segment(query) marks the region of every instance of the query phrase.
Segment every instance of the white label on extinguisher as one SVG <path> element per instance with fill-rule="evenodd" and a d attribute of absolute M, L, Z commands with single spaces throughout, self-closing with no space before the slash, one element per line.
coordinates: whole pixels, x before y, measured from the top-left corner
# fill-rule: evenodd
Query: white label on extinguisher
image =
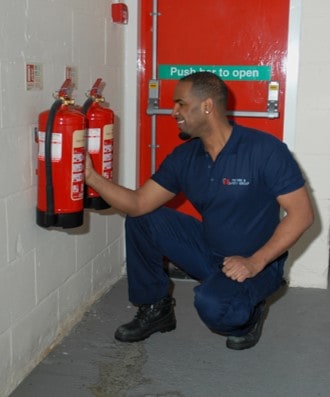
<path fill-rule="evenodd" d="M 51 157 L 52 161 L 57 162 L 61 161 L 62 155 L 62 133 L 58 133 L 52 132 L 51 153 Z M 42 131 L 39 131 L 38 136 L 39 146 L 39 150 L 38 155 L 39 159 L 44 160 L 45 158 L 45 139 L 46 133 Z"/>
<path fill-rule="evenodd" d="M 103 171 L 102 173 L 104 177 L 108 179 L 112 179 L 112 171 L 113 165 L 112 161 L 113 155 L 113 124 L 109 124 L 104 126 L 103 135 Z"/>
<path fill-rule="evenodd" d="M 83 199 L 84 189 L 84 170 L 85 148 L 85 130 L 75 130 L 72 136 L 72 174 L 71 197 L 72 200 L 79 200 Z"/>
<path fill-rule="evenodd" d="M 100 152 L 101 142 L 101 129 L 99 128 L 89 128 L 88 131 L 88 152 L 91 154 L 99 153 Z"/>

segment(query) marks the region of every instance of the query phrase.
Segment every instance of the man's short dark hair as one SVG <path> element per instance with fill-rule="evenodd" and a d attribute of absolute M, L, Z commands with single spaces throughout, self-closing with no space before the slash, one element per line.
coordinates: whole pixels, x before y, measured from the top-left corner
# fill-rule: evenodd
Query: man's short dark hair
<path fill-rule="evenodd" d="M 202 100 L 209 98 L 211 98 L 215 101 L 216 105 L 226 108 L 227 104 L 228 90 L 226 85 L 222 79 L 213 73 L 205 71 L 206 72 L 199 72 L 193 73 L 184 77 L 179 80 L 182 82 L 192 82 L 192 90 L 194 94 L 198 96 Z"/>

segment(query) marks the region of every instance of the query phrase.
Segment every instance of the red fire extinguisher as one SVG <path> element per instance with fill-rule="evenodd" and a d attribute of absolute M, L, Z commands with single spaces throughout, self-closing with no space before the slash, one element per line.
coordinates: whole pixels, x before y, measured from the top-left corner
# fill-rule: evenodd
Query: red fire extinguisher
<path fill-rule="evenodd" d="M 102 79 L 98 78 L 95 82 L 82 108 L 82 113 L 86 115 L 87 121 L 87 147 L 96 171 L 107 179 L 111 180 L 113 175 L 113 148 L 114 140 L 113 136 L 114 120 L 114 112 L 110 109 L 100 105 L 105 101 L 100 92 L 103 88 Z M 111 206 L 103 200 L 96 191 L 86 185 L 85 190 L 84 207 L 99 210 L 108 208 Z"/>
<path fill-rule="evenodd" d="M 54 227 L 73 228 L 83 225 L 84 170 L 85 160 L 85 148 L 86 120 L 84 115 L 72 106 L 75 102 L 70 97 L 72 84 L 69 78 L 63 84 L 56 97 L 55 101 L 50 110 L 45 111 L 39 114 L 38 143 L 38 165 L 37 169 L 38 183 L 37 224 L 43 227 L 56 226 Z"/>

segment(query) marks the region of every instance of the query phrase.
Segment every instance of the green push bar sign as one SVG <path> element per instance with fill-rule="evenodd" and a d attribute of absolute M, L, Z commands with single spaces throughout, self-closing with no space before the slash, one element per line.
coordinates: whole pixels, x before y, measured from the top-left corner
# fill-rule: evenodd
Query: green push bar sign
<path fill-rule="evenodd" d="M 271 81 L 271 66 L 260 65 L 252 66 L 245 66 L 239 65 L 235 66 L 217 65 L 168 65 L 164 64 L 158 66 L 158 78 L 165 80 L 178 80 L 188 75 L 196 72 L 207 71 L 214 73 L 224 80 L 231 81 Z"/>

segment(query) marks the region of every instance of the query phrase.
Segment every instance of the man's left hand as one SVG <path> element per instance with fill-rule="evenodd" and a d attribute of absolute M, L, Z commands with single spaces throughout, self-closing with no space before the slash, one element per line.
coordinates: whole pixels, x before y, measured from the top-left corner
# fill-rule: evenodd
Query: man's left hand
<path fill-rule="evenodd" d="M 247 258 L 239 256 L 231 256 L 224 259 L 222 271 L 226 274 L 225 275 L 235 281 L 242 282 L 246 280 L 247 278 L 251 278 L 258 274 L 259 272 L 256 265 L 254 264 Z"/>

